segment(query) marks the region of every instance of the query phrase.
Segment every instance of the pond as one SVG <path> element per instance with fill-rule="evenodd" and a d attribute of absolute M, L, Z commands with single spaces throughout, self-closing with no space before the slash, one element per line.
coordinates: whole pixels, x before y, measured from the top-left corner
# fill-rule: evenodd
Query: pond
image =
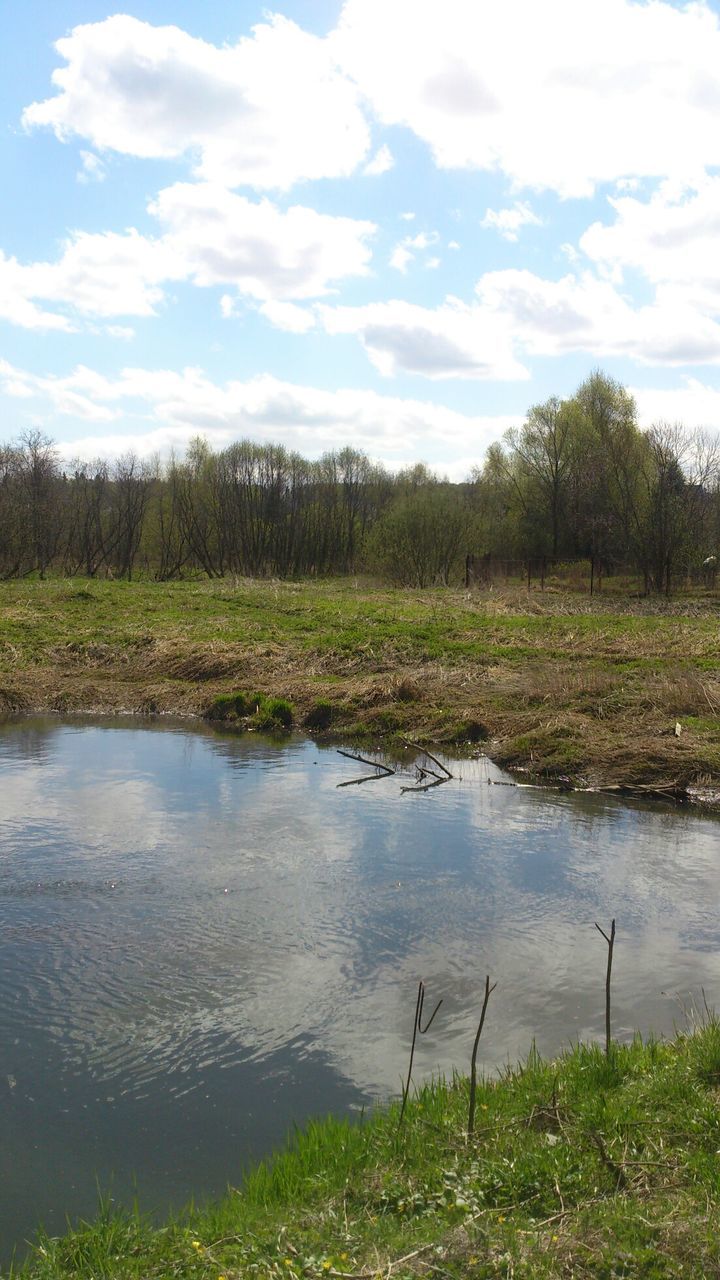
<path fill-rule="evenodd" d="M 693 1003 L 720 993 L 720 823 L 710 816 L 600 796 L 496 785 L 505 778 L 486 758 L 451 763 L 452 782 L 415 795 L 410 772 L 357 786 L 337 787 L 371 771 L 329 748 L 300 737 L 281 743 L 180 723 L 61 721 L 47 718 L 12 721 L 0 727 L 0 1248 L 3 1263 L 41 1221 L 51 1233 L 62 1232 L 67 1217 L 95 1214 L 98 1190 L 157 1214 L 237 1185 L 248 1162 L 269 1152 L 310 1115 L 349 1112 L 398 1092 L 407 1061 L 418 979 L 427 982 L 427 1000 L 445 1003 L 416 1054 L 416 1079 L 468 1066 L 486 972 L 497 981 L 480 1050 L 485 1071 L 526 1054 L 534 1039 L 542 1053 L 603 1034 L 606 946 L 593 925 L 617 917 L 614 981 L 614 1034 L 672 1033 Z"/>

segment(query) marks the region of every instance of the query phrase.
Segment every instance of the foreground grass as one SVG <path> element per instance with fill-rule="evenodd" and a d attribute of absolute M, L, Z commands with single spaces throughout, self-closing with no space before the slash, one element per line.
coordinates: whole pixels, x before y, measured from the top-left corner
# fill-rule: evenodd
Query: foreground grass
<path fill-rule="evenodd" d="M 202 714 L 216 698 L 242 688 L 292 700 L 300 725 L 321 702 L 334 733 L 381 742 L 399 731 L 446 743 L 491 742 L 490 752 L 501 761 L 545 773 L 606 782 L 714 782 L 720 777 L 720 602 L 712 598 L 648 601 L 533 591 L 489 592 L 391 590 L 349 580 L 311 583 L 223 582 L 133 583 L 75 580 L 0 583 L 0 710 L 172 712 Z"/>
<path fill-rule="evenodd" d="M 284 1154 L 253 1172 L 242 1188 L 203 1212 L 191 1212 L 158 1229 L 139 1217 L 102 1211 L 97 1221 L 56 1240 L 41 1239 L 20 1274 L 28 1280 L 58 1280 L 62 1278 L 238 1280 L 242 1277 L 571 1277 L 694 1277 L 720 1274 L 720 1025 L 714 1021 L 671 1042 L 615 1046 L 608 1060 L 598 1047 L 578 1047 L 554 1062 L 533 1055 L 517 1069 L 479 1086 L 475 1135 L 467 1137 L 468 1081 L 461 1079 L 424 1088 L 409 1108 L 401 1129 L 396 1106 L 352 1126 L 333 1119 L 311 1125 Z"/>

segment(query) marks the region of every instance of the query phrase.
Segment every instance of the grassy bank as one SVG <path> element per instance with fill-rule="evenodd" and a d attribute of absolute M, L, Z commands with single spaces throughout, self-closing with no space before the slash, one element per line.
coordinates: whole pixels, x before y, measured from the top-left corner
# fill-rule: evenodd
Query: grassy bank
<path fill-rule="evenodd" d="M 242 1191 L 230 1191 L 222 1202 L 156 1229 L 137 1217 L 103 1212 L 95 1223 L 56 1240 L 42 1239 L 21 1274 L 34 1280 L 62 1278 L 238 1280 L 242 1277 L 483 1277 L 699 1277 L 720 1273 L 720 1025 L 714 1021 L 674 1041 L 613 1047 L 609 1059 L 598 1047 L 577 1047 L 555 1062 L 535 1056 L 500 1080 L 478 1085 L 475 1135 L 467 1137 L 468 1081 L 426 1087 L 410 1105 L 401 1129 L 396 1107 L 352 1126 L 331 1120 L 312 1125 L 290 1150 L 251 1175 Z"/>
<path fill-rule="evenodd" d="M 448 745 L 479 741 L 500 762 L 528 767 L 542 774 L 621 783 L 716 782 L 720 774 L 720 604 L 710 597 L 676 601 L 630 600 L 536 591 L 488 592 L 390 590 L 349 580 L 298 584 L 258 582 L 138 583 L 75 580 L 0 583 L 0 709 L 202 714 L 216 698 L 241 688 L 292 701 L 297 725 L 316 723 L 319 703 L 326 728 L 339 735 L 380 743 L 399 731 Z"/>

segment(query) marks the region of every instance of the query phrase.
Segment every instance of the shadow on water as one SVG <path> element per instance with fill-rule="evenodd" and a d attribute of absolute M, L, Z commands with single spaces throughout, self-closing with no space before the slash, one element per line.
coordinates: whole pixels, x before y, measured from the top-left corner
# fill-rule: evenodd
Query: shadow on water
<path fill-rule="evenodd" d="M 533 1037 L 543 1053 L 580 1038 L 604 1038 L 603 961 L 593 923 L 617 916 L 618 942 L 613 973 L 613 1030 L 619 1039 L 639 1030 L 671 1033 L 689 993 L 720 990 L 718 822 L 702 815 L 603 796 L 557 794 L 487 784 L 504 778 L 488 761 L 403 758 L 403 768 L 376 785 L 340 787 L 368 767 L 306 739 L 272 740 L 218 732 L 198 723 L 42 719 L 15 720 L 0 729 L 0 1155 L 0 1251 L 4 1257 L 43 1220 L 50 1231 L 62 1231 L 66 1218 L 95 1211 L 96 1184 L 157 1213 L 238 1182 L 244 1165 L 281 1142 L 291 1125 L 326 1111 L 340 1112 L 401 1091 L 412 1030 L 412 1003 L 420 978 L 429 982 L 442 1014 L 417 1041 L 412 1079 L 468 1065 L 485 973 L 500 980 L 477 1066 L 487 1071 L 526 1052 Z M 402 788 L 433 781 L 428 769 L 453 773 L 443 785 L 410 797 Z"/>

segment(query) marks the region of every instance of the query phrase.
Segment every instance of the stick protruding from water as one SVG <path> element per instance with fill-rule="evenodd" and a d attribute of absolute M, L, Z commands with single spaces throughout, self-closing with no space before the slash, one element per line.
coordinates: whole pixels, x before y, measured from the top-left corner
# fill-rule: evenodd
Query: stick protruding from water
<path fill-rule="evenodd" d="M 442 1003 L 442 997 L 438 1002 L 426 1025 L 422 1027 L 422 1017 L 425 993 L 425 985 L 421 979 L 419 983 L 415 1011 L 413 1032 L 407 1080 L 404 1088 L 400 1115 L 398 1123 L 398 1128 L 402 1123 L 409 1094 L 417 1035 L 427 1033 Z"/>
<path fill-rule="evenodd" d="M 606 975 L 606 1008 L 605 1023 L 606 1027 L 605 1046 L 606 1056 L 610 1057 L 611 1047 L 611 980 L 616 924 L 615 918 L 612 918 L 610 936 L 606 933 L 596 921 L 595 926 L 607 943 L 608 949 L 608 955 Z"/>
<path fill-rule="evenodd" d="M 496 987 L 497 983 L 490 984 L 490 975 L 486 975 L 484 999 L 479 1022 L 474 1042 L 471 1060 L 470 1089 L 468 1124 L 467 1132 L 470 1137 L 474 1130 L 474 1124 L 476 1100 L 476 1090 L 477 1074 L 476 1069 L 478 1048 L 485 1019 L 490 996 Z"/>

